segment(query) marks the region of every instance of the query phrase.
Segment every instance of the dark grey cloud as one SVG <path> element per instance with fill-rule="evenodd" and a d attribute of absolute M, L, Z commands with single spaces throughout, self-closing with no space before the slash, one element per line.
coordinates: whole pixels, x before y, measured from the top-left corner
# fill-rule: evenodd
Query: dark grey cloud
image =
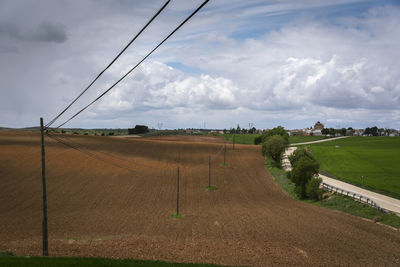
<path fill-rule="evenodd" d="M 48 21 L 45 21 L 41 22 L 36 31 L 34 31 L 30 37 L 33 40 L 49 42 L 52 42 L 61 43 L 67 40 L 67 35 L 65 26 L 61 24 Z"/>
<path fill-rule="evenodd" d="M 2 22 L 0 25 L 0 39 L 5 39 L 9 38 L 18 40 L 19 41 L 33 41 L 50 42 L 61 43 L 67 41 L 67 35 L 66 28 L 63 24 L 50 21 L 46 20 L 41 22 L 37 26 L 33 27 L 30 25 L 19 25 L 15 23 L 9 22 Z"/>

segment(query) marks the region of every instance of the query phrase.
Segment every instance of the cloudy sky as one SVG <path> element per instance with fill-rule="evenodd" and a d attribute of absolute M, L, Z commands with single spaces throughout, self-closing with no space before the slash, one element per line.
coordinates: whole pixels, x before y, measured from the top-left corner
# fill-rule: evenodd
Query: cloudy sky
<path fill-rule="evenodd" d="M 156 128 L 162 124 L 162 128 L 229 128 L 238 125 L 248 128 L 250 122 L 258 128 L 269 128 L 280 125 L 290 129 L 309 127 L 319 120 L 329 127 L 348 127 L 363 128 L 376 125 L 380 127 L 400 128 L 400 1 L 342 0 L 331 1 L 319 0 L 280 1 L 256 0 L 211 0 L 207 5 L 137 69 L 99 101 L 68 123 L 65 127 L 113 127 L 126 128 L 140 123 Z M 81 1 L 61 0 L 0 0 L 0 127 L 24 127 L 38 125 L 41 115 L 47 123 L 66 107 L 116 55 L 157 11 L 166 1 L 90 0 Z M 57 126 L 98 96 L 133 66 L 203 2 L 199 0 L 173 0 L 140 37 L 71 109 L 52 126 Z"/>

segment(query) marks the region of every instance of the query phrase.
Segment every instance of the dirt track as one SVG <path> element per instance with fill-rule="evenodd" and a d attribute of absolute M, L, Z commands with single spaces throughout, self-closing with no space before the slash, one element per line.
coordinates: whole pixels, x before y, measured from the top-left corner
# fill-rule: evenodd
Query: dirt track
<path fill-rule="evenodd" d="M 213 192 L 206 191 L 208 168 L 206 163 L 209 155 L 219 151 L 224 143 L 215 138 L 210 141 L 189 138 L 179 141 L 172 138 L 134 139 L 120 139 L 104 137 L 68 136 L 71 140 L 85 145 L 88 149 L 101 151 L 128 160 L 129 164 L 113 157 L 101 155 L 103 159 L 134 169 L 136 174 L 99 161 L 47 139 L 47 163 L 49 235 L 49 254 L 54 255 L 68 255 L 154 259 L 179 262 L 204 262 L 231 265 L 391 265 L 400 265 L 400 232 L 359 218 L 293 200 L 277 186 L 264 166 L 258 147 L 236 145 L 237 151 L 227 151 L 227 167 L 222 167 L 223 153 L 214 158 L 212 166 L 212 180 L 219 189 Z M 39 134 L 0 131 L 0 251 L 12 251 L 18 254 L 37 255 L 41 254 L 41 187 Z M 181 211 L 185 216 L 177 221 L 169 216 L 175 211 L 176 165 L 181 165 Z"/>

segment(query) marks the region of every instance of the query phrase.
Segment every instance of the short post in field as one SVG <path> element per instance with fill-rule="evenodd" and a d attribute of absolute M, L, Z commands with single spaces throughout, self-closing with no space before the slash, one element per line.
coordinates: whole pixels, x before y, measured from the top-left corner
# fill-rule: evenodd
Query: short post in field
<path fill-rule="evenodd" d="M 211 156 L 209 156 L 209 162 L 208 160 L 209 165 L 208 172 L 208 187 L 212 186 L 211 185 Z"/>
<path fill-rule="evenodd" d="M 180 171 L 178 166 L 177 171 L 177 192 L 176 207 L 176 216 L 179 216 L 179 196 L 180 190 L 179 186 L 180 182 Z"/>
<path fill-rule="evenodd" d="M 224 149 L 224 166 L 226 166 L 226 144 L 225 142 Z"/>
<path fill-rule="evenodd" d="M 41 148 L 42 170 L 42 189 L 43 197 L 42 195 L 43 203 L 43 211 L 42 232 L 42 255 L 44 256 L 48 256 L 48 237 L 47 216 L 47 196 L 46 187 L 45 166 L 45 152 L 44 139 L 44 135 L 43 118 L 40 118 L 41 140 Z"/>
<path fill-rule="evenodd" d="M 233 134 L 233 152 L 235 149 L 235 134 Z"/>

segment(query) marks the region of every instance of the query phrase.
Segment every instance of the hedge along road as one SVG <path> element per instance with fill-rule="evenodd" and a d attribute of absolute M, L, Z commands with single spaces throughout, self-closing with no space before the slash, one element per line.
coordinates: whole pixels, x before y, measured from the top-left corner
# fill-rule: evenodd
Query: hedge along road
<path fill-rule="evenodd" d="M 394 212 L 400 216 L 400 200 L 396 199 L 377 193 L 340 181 L 326 176 L 319 173 L 319 177 L 322 178 L 323 182 L 329 185 L 355 193 L 362 195 L 371 199 L 383 208 Z M 286 149 L 284 158 L 282 162 L 283 167 L 287 170 L 291 169 L 290 163 L 287 157 L 294 152 L 299 145 L 304 145 L 317 143 L 326 142 L 348 137 L 349 136 L 345 136 L 341 137 L 320 140 L 314 141 L 301 143 L 291 144 L 291 147 Z"/>

